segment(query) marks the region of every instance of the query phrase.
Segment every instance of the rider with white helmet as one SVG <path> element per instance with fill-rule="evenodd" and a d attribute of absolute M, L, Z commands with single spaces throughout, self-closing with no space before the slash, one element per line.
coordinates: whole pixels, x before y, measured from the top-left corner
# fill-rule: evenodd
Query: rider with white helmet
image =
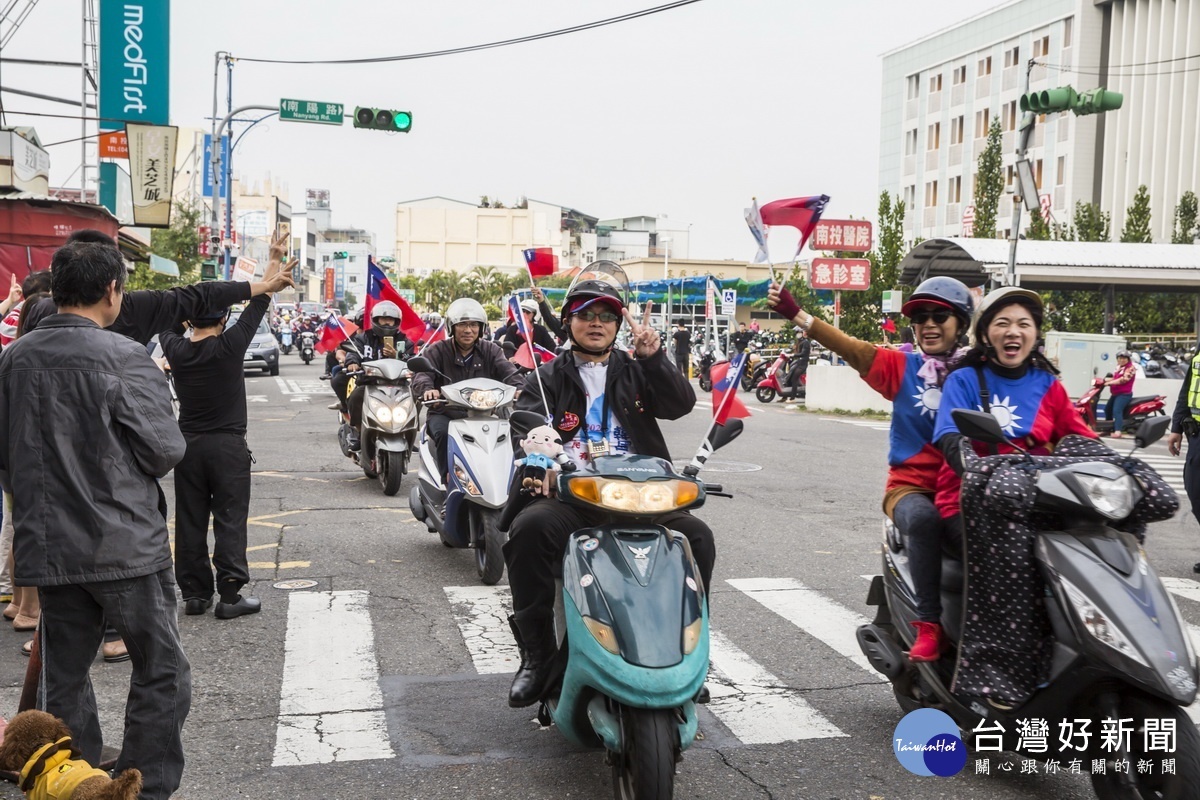
<path fill-rule="evenodd" d="M 412 350 L 412 343 L 400 329 L 401 311 L 393 301 L 382 301 L 374 304 L 370 312 L 370 324 L 339 346 L 345 351 L 344 370 L 333 376 L 331 383 L 340 400 L 348 408 L 352 429 L 348 437 L 348 444 L 352 450 L 358 450 L 364 387 L 358 386 L 347 396 L 347 390 L 352 373 L 360 371 L 362 362 L 385 358 L 400 358 Z"/>
<path fill-rule="evenodd" d="M 428 402 L 440 399 L 440 386 L 472 378 L 488 378 L 519 387 L 523 385 L 523 379 L 512 364 L 508 362 L 500 345 L 482 338 L 487 330 L 487 316 L 481 304 L 472 298 L 459 298 L 452 302 L 447 310 L 445 322 L 449 330 L 449 337 L 426 347 L 421 353 L 438 372 L 417 372 L 412 379 L 412 393 Z M 434 440 L 439 467 L 444 478 L 448 470 L 447 437 L 450 419 L 465 416 L 465 410 L 432 403 L 428 408 L 426 422 L 428 435 Z"/>
<path fill-rule="evenodd" d="M 538 322 L 539 305 L 537 301 L 531 298 L 526 298 L 520 304 L 525 322 L 532 331 L 534 343 L 551 351 L 557 348 L 558 342 L 545 326 Z M 518 327 L 516 320 L 512 320 L 497 333 L 496 340 L 502 347 L 507 343 L 511 343 L 514 349 L 518 349 L 526 342 Z"/>

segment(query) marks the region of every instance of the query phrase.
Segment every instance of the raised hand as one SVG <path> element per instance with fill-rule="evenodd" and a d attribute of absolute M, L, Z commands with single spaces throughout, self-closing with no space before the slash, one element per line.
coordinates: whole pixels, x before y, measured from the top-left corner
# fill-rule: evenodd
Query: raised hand
<path fill-rule="evenodd" d="M 652 307 L 652 302 L 648 302 L 641 323 L 635 320 L 628 308 L 623 310 L 624 316 L 630 326 L 631 340 L 636 358 L 648 358 L 658 351 L 661 345 L 661 339 L 657 331 L 650 326 Z"/>
<path fill-rule="evenodd" d="M 294 258 L 283 264 L 273 259 L 264 276 L 264 282 L 267 286 L 267 293 L 274 293 L 287 288 L 294 288 L 294 282 L 292 277 L 293 269 L 299 264 L 298 259 Z"/>
<path fill-rule="evenodd" d="M 289 252 L 289 244 L 290 234 L 285 231 L 277 231 L 273 237 L 270 246 L 270 261 L 273 263 L 277 262 L 282 263 L 286 258 Z"/>
<path fill-rule="evenodd" d="M 14 305 L 23 299 L 23 294 L 20 283 L 17 280 L 15 274 L 11 275 L 10 291 L 8 295 L 9 302 Z"/>

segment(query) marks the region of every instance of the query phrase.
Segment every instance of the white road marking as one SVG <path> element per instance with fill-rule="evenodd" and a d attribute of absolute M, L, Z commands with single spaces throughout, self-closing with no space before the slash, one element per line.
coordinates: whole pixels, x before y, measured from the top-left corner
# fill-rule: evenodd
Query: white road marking
<path fill-rule="evenodd" d="M 269 398 L 265 395 L 247 395 L 247 401 L 250 403 L 267 403 Z"/>
<path fill-rule="evenodd" d="M 805 586 L 795 579 L 785 578 L 726 579 L 726 582 L 732 586 L 811 635 L 819 639 L 834 650 L 857 664 L 877 679 L 886 680 L 885 676 L 873 669 L 859 647 L 856 636 L 856 628 L 869 622 L 867 618 L 829 599 L 820 593 Z"/>
<path fill-rule="evenodd" d="M 739 740 L 747 744 L 769 744 L 819 738 L 843 737 L 848 736 L 772 674 L 752 659 L 717 630 L 710 632 L 710 664 L 715 676 L 710 676 L 709 686 L 711 697 L 708 707 Z"/>
<path fill-rule="evenodd" d="M 289 595 L 288 620 L 278 725 L 272 766 L 282 766 L 394 758 L 385 718 L 366 590 L 327 592 L 300 591 Z"/>
<path fill-rule="evenodd" d="M 477 673 L 486 674 L 515 673 L 520 664 L 520 656 L 507 622 L 507 617 L 511 610 L 511 594 L 507 586 L 450 586 L 443 589 L 452 606 L 452 611 Z"/>
<path fill-rule="evenodd" d="M 747 405 L 746 408 L 752 413 L 763 413 L 765 409 L 756 407 L 752 405 Z M 712 408 L 712 403 L 710 402 L 697 400 L 696 405 Z"/>
<path fill-rule="evenodd" d="M 818 418 L 822 421 L 827 421 L 853 425 L 881 431 L 890 431 L 890 423 L 870 420 L 859 420 L 839 418 Z"/>
<path fill-rule="evenodd" d="M 282 394 L 287 395 L 328 395 L 332 391 L 329 385 L 318 380 L 294 379 L 285 379 L 281 377 L 274 378 Z"/>
<path fill-rule="evenodd" d="M 1170 456 L 1169 454 L 1148 453 L 1143 450 L 1133 456 L 1143 461 L 1155 470 L 1179 495 L 1184 495 L 1186 490 L 1183 478 L 1184 462 L 1182 458 Z"/>

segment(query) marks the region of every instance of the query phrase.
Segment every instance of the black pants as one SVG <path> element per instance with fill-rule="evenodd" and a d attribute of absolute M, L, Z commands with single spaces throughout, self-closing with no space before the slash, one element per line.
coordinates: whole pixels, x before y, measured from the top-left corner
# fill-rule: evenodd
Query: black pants
<path fill-rule="evenodd" d="M 555 580 L 560 577 L 565 545 L 572 532 L 600 523 L 601 516 L 549 499 L 535 499 L 516 516 L 510 528 L 510 538 L 504 547 L 514 612 L 519 619 L 550 618 L 555 598 Z M 654 521 L 684 535 L 688 540 L 701 574 L 706 591 L 710 591 L 712 573 L 716 557 L 714 539 L 710 528 L 701 520 L 683 511 L 661 515 Z"/>
<path fill-rule="evenodd" d="M 334 368 L 338 366 L 338 364 L 335 351 L 331 350 L 325 354 L 325 373 L 331 375 Z"/>
<path fill-rule="evenodd" d="M 1186 451 L 1183 478 L 1186 492 L 1193 515 L 1200 521 L 1200 436 L 1186 436 Z"/>
<path fill-rule="evenodd" d="M 246 551 L 247 543 L 247 521 L 251 491 L 250 454 L 243 436 L 232 433 L 187 434 L 187 451 L 175 469 L 175 493 L 176 497 L 175 574 L 184 599 L 210 599 L 214 592 L 213 566 L 216 570 L 216 590 L 227 599 L 238 593 L 249 581 Z M 215 542 L 211 566 L 209 561 L 207 532 L 211 514 Z"/>
<path fill-rule="evenodd" d="M 927 622 L 940 622 L 942 610 L 940 598 L 941 566 L 945 525 L 933 502 L 933 496 L 925 493 L 911 493 L 902 497 L 893 509 L 892 516 L 909 556 L 909 562 L 913 577 L 918 619 Z"/>
<path fill-rule="evenodd" d="M 361 428 L 362 416 L 362 407 L 365 395 L 365 386 L 359 385 L 357 381 L 353 391 L 347 394 L 350 379 L 356 374 L 344 370 L 331 377 L 331 385 L 342 404 L 349 412 L 351 425 L 357 430 Z"/>
<path fill-rule="evenodd" d="M 681 373 L 686 377 L 688 376 L 688 371 L 690 355 L 690 352 L 676 352 L 676 359 L 677 365 Z"/>
<path fill-rule="evenodd" d="M 131 579 L 39 588 L 42 610 L 39 632 L 42 658 L 38 707 L 64 720 L 72 733 L 73 743 L 89 763 L 99 764 L 102 746 L 101 731 L 89 672 L 102 638 L 106 619 L 117 628 L 131 655 L 132 672 L 125 712 L 124 737 L 116 772 L 135 767 L 143 774 L 142 800 L 167 800 L 180 785 L 184 764 L 181 730 L 190 709 L 192 684 L 190 665 L 182 647 L 177 629 L 175 588 L 168 568 L 157 573 Z"/>
<path fill-rule="evenodd" d="M 439 476 L 443 478 L 449 473 L 448 456 L 448 427 L 451 420 L 450 416 L 440 413 L 428 413 L 426 419 L 426 431 L 434 443 L 437 462 L 440 471 Z"/>

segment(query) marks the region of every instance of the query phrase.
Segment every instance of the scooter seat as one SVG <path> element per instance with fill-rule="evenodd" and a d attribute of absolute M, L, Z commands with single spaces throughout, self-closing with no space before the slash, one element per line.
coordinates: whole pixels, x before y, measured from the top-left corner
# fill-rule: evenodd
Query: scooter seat
<path fill-rule="evenodd" d="M 1158 401 L 1159 395 L 1152 395 L 1148 396 L 1133 397 L 1130 402 L 1130 406 L 1134 406 L 1143 403 Z"/>

